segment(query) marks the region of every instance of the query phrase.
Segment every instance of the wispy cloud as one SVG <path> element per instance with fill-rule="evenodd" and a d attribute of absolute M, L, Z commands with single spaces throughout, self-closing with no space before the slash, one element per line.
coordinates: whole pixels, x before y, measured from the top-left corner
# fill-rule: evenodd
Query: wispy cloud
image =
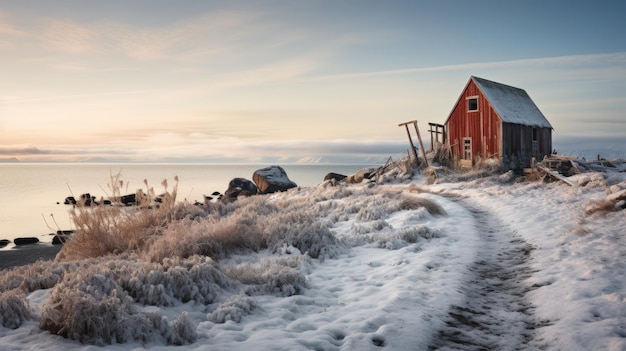
<path fill-rule="evenodd" d="M 259 141 L 247 142 L 232 138 L 207 138 L 202 134 L 186 135 L 170 133 L 125 140 L 120 140 L 104 144 L 94 144 L 81 146 L 63 145 L 38 147 L 30 145 L 21 145 L 0 147 L 0 156 L 17 158 L 28 161 L 71 161 L 108 160 L 135 162 L 161 162 L 165 160 L 219 162 L 226 160 L 230 162 L 256 162 L 266 160 L 279 160 L 290 163 L 305 162 L 332 162 L 332 160 L 344 160 L 353 163 L 383 162 L 390 156 L 399 157 L 405 154 L 406 146 L 404 142 L 384 140 L 357 141 L 343 140 L 294 140 L 274 142 Z"/>
<path fill-rule="evenodd" d="M 73 100 L 87 98 L 91 99 L 94 98 L 98 98 L 116 96 L 123 96 L 132 95 L 145 94 L 153 92 L 153 90 L 140 90 L 136 91 L 116 91 L 97 93 L 80 94 L 64 95 L 52 95 L 33 97 L 16 97 L 0 98 L 0 102 L 3 104 L 19 104 L 41 102 L 47 102 L 67 100 Z"/>
<path fill-rule="evenodd" d="M 0 155 L 7 156 L 30 155 L 41 155 L 48 154 L 51 152 L 44 150 L 42 150 L 35 146 L 31 145 L 23 145 L 1 146 L 0 144 Z"/>
<path fill-rule="evenodd" d="M 216 81 L 216 86 L 226 86 L 230 87 L 243 86 L 251 86 L 276 82 L 282 81 L 301 76 L 313 70 L 316 66 L 315 62 L 310 59 L 301 58 L 297 58 L 292 60 L 287 60 L 247 70 L 226 74 L 219 77 Z"/>
<path fill-rule="evenodd" d="M 337 74 L 307 78 L 303 78 L 302 81 L 317 81 L 366 78 L 381 76 L 401 75 L 421 73 L 446 72 L 453 71 L 471 71 L 488 68 L 510 68 L 530 66 L 551 66 L 572 65 L 607 64 L 615 64 L 622 65 L 626 64 L 626 52 L 621 52 L 617 53 L 577 55 L 537 58 L 500 61 L 467 63 L 462 64 L 424 67 L 389 70 L 373 71 L 344 74 Z"/>
<path fill-rule="evenodd" d="M 285 24 L 271 18 L 271 12 L 250 10 L 230 11 L 224 9 L 197 15 L 178 22 L 157 26 L 130 24 L 108 20 L 87 23 L 74 19 L 62 19 L 41 17 L 34 19 L 32 24 L 27 27 L 19 24 L 18 20 L 0 12 L 0 42 L 4 48 L 13 47 L 28 47 L 62 53 L 80 55 L 96 55 L 116 53 L 138 61 L 160 60 L 187 61 L 202 63 L 216 57 L 244 56 L 263 47 L 272 50 L 303 38 L 299 30 L 284 28 Z"/>

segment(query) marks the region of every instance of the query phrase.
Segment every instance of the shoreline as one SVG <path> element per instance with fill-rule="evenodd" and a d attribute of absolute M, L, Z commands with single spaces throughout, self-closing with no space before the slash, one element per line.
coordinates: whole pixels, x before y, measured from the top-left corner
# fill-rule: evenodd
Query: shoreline
<path fill-rule="evenodd" d="M 0 270 L 7 270 L 19 266 L 21 266 L 33 263 L 39 260 L 53 260 L 64 245 L 53 245 L 50 243 L 38 243 L 36 244 L 24 245 L 0 250 Z"/>

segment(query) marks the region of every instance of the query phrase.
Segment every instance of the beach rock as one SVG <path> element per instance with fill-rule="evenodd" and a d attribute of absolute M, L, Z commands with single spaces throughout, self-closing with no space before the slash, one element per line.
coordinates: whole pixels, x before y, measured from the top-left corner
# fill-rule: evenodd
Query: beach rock
<path fill-rule="evenodd" d="M 22 245 L 35 244 L 39 242 L 39 239 L 35 237 L 24 237 L 22 238 L 17 238 L 13 241 L 16 246 Z"/>
<path fill-rule="evenodd" d="M 324 176 L 324 181 L 333 179 L 338 182 L 343 180 L 347 178 L 347 176 L 345 175 L 340 174 L 332 172 L 329 173 Z"/>
<path fill-rule="evenodd" d="M 69 196 L 64 199 L 64 204 L 67 205 L 75 205 L 90 206 L 93 204 L 97 204 L 95 201 L 95 196 L 93 196 L 89 193 L 81 194 L 78 200 L 73 196 Z"/>
<path fill-rule="evenodd" d="M 4 239 L 0 240 L 0 247 L 2 247 L 7 246 L 10 242 L 11 241 L 7 239 Z"/>
<path fill-rule="evenodd" d="M 57 234 L 53 237 L 52 244 L 55 245 L 61 245 L 65 243 L 66 241 L 70 239 L 70 235 L 64 234 Z"/>
<path fill-rule="evenodd" d="M 89 193 L 84 193 L 86 194 L 81 194 L 79 200 L 77 200 L 77 203 L 80 205 L 86 206 L 90 206 L 93 204 L 95 204 L 95 196 L 93 196 Z"/>
<path fill-rule="evenodd" d="M 125 205 L 127 206 L 131 206 L 136 204 L 136 194 L 129 194 L 127 195 L 122 195 L 120 198 L 120 202 Z"/>
<path fill-rule="evenodd" d="M 256 185 L 251 181 L 247 179 L 243 178 L 235 178 L 230 181 L 227 189 L 224 194 L 224 198 L 235 199 L 239 196 L 250 196 L 258 194 L 258 189 Z"/>
<path fill-rule="evenodd" d="M 360 170 L 354 174 L 347 177 L 346 180 L 347 183 L 354 184 L 360 183 L 365 179 L 372 179 L 376 174 L 376 169 L 374 168 L 368 168 Z"/>
<path fill-rule="evenodd" d="M 297 184 L 290 180 L 282 167 L 274 165 L 272 166 L 257 170 L 253 174 L 253 180 L 261 194 L 279 192 L 285 191 L 292 188 L 297 187 Z"/>

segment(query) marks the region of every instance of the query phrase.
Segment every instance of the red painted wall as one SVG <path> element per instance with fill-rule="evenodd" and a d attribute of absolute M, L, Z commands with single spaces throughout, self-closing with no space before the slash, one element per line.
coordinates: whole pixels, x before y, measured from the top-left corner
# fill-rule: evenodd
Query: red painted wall
<path fill-rule="evenodd" d="M 448 140 L 454 155 L 460 159 L 463 159 L 463 139 L 469 136 L 472 140 L 472 154 L 474 159 L 479 155 L 482 157 L 501 157 L 501 121 L 486 99 L 471 79 L 468 83 L 451 113 L 447 121 Z M 478 111 L 468 112 L 467 97 L 478 96 Z"/>

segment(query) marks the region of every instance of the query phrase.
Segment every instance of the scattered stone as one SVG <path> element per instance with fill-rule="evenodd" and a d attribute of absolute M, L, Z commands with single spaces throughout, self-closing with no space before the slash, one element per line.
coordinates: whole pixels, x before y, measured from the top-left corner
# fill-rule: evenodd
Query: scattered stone
<path fill-rule="evenodd" d="M 349 176 L 346 178 L 346 182 L 350 184 L 355 184 L 360 183 L 365 179 L 372 179 L 376 174 L 376 169 L 374 168 L 368 168 L 360 170 L 354 174 Z"/>
<path fill-rule="evenodd" d="M 326 174 L 324 178 L 324 181 L 331 180 L 331 179 L 336 181 L 339 182 L 346 179 L 347 177 L 346 175 L 338 174 L 339 173 L 329 172 L 331 173 Z"/>
<path fill-rule="evenodd" d="M 0 242 L 0 247 L 2 247 L 7 246 L 10 242 L 10 240 L 6 239 L 1 239 Z"/>
<path fill-rule="evenodd" d="M 39 239 L 35 237 L 24 237 L 22 238 L 17 238 L 13 241 L 16 246 L 23 245 L 35 244 L 39 242 Z"/>
<path fill-rule="evenodd" d="M 86 194 L 81 194 L 79 200 L 77 200 L 77 203 L 81 205 L 88 206 L 92 206 L 90 205 L 95 204 L 95 196 L 93 196 L 89 193 L 84 193 Z"/>
<path fill-rule="evenodd" d="M 69 196 L 64 199 L 64 204 L 69 205 L 75 205 L 77 203 L 75 198 L 73 196 Z"/>
<path fill-rule="evenodd" d="M 235 178 L 230 181 L 227 189 L 224 194 L 225 198 L 230 199 L 235 199 L 239 196 L 249 196 L 256 195 L 258 191 L 257 186 L 251 181 L 247 179 L 243 178 Z"/>
<path fill-rule="evenodd" d="M 70 236 L 68 235 L 61 234 L 57 234 L 53 237 L 52 244 L 55 245 L 63 245 L 66 241 L 70 239 Z"/>
<path fill-rule="evenodd" d="M 258 189 L 259 193 L 263 194 L 286 191 L 297 186 L 297 184 L 290 180 L 282 167 L 278 166 L 272 166 L 257 170 L 253 174 L 253 180 Z"/>
<path fill-rule="evenodd" d="M 120 198 L 120 202 L 125 205 L 128 206 L 136 205 L 136 194 L 132 193 L 134 194 L 122 195 Z"/>

